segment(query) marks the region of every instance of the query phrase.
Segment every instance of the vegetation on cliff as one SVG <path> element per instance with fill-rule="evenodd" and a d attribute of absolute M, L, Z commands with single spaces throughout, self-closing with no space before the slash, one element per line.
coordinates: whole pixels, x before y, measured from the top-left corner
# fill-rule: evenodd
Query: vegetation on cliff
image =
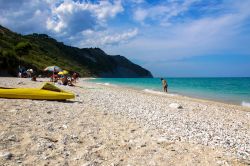
<path fill-rule="evenodd" d="M 151 73 L 147 70 L 133 63 L 124 57 L 122 56 L 111 56 L 106 54 L 105 52 L 98 48 L 82 48 L 82 49 L 65 45 L 61 42 L 59 42 L 49 36 L 45 34 L 39 34 L 23 35 L 15 33 L 11 31 L 4 27 L 0 26 L 0 70 L 12 75 L 16 75 L 17 71 L 19 65 L 24 66 L 27 68 L 32 68 L 38 72 L 36 73 L 43 73 L 43 69 L 48 66 L 52 65 L 56 65 L 66 70 L 79 72 L 81 76 L 108 77 L 152 77 Z M 126 69 L 124 73 L 120 74 L 120 68 Z"/>

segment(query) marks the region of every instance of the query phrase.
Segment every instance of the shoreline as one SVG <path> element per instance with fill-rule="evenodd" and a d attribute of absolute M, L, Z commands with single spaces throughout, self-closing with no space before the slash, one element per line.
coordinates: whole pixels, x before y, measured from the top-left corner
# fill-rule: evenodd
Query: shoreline
<path fill-rule="evenodd" d="M 113 165 L 165 165 L 169 163 L 173 165 L 246 165 L 250 163 L 250 121 L 250 109 L 240 106 L 180 96 L 159 95 L 133 89 L 116 86 L 107 86 L 79 80 L 75 87 L 56 85 L 63 90 L 75 93 L 77 98 L 63 102 L 42 100 L 8 99 L 0 98 L 0 130 L 0 165 L 14 165 L 20 163 L 42 165 L 61 165 L 65 164 L 74 165 Z M 0 78 L 0 86 L 13 87 L 40 87 L 44 82 L 33 82 L 29 79 L 5 78 Z M 183 108 L 171 107 L 172 102 L 182 106 Z M 49 79 L 39 79 L 38 80 L 45 81 Z M 12 156 L 5 155 L 9 152 Z"/>
<path fill-rule="evenodd" d="M 124 85 L 120 85 L 114 84 L 109 83 L 95 82 L 88 81 L 88 80 L 95 79 L 97 78 L 87 78 L 82 80 L 91 83 L 93 83 L 99 85 L 101 85 L 109 87 L 119 87 L 127 89 L 131 89 L 139 91 L 143 91 L 143 92 L 157 95 L 166 96 L 174 96 L 192 99 L 194 100 L 208 102 L 212 102 L 224 104 L 229 105 L 240 106 L 250 110 L 250 105 L 248 105 L 249 103 L 245 102 L 247 103 L 246 105 L 242 105 L 243 101 L 241 103 L 225 101 L 221 100 L 211 99 L 203 97 L 195 97 L 190 95 L 186 95 L 178 93 L 170 93 L 172 92 L 164 93 L 164 92 L 152 89 L 145 89 L 137 87 L 128 86 Z"/>

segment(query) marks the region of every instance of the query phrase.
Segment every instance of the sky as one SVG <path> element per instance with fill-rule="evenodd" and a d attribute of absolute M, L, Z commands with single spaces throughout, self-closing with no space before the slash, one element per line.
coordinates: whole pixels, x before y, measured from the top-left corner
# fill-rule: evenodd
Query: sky
<path fill-rule="evenodd" d="M 243 77 L 250 76 L 250 0 L 143 0 L 105 0 L 101 1 L 97 0 L 0 0 L 0 24 L 16 32 L 23 34 L 40 33 L 44 33 L 68 45 L 75 46 L 80 48 L 93 47 L 98 47 L 104 50 L 107 54 L 124 56 L 133 62 L 151 71 L 155 77 L 237 77 Z"/>

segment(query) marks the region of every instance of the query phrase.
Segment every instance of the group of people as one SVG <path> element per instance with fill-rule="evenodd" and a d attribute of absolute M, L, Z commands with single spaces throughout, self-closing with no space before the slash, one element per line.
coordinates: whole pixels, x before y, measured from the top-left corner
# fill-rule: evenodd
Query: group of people
<path fill-rule="evenodd" d="M 74 72 L 72 76 L 70 78 L 69 76 L 65 74 L 66 75 L 59 75 L 54 73 L 50 78 L 50 81 L 53 82 L 58 82 L 59 84 L 73 86 L 75 85 L 72 83 L 76 83 L 76 81 L 79 77 L 79 74 L 75 72 Z M 31 77 L 32 82 L 33 81 L 36 81 L 36 76 L 33 71 L 34 70 L 30 70 L 30 69 L 26 71 L 25 69 L 19 66 L 19 71 L 18 76 L 21 77 Z M 166 79 L 161 78 L 162 86 L 164 92 L 168 92 L 168 84 L 166 80 Z"/>
<path fill-rule="evenodd" d="M 76 83 L 76 81 L 79 77 L 79 74 L 75 72 L 74 72 L 72 76 L 70 78 L 67 74 L 63 75 L 53 74 L 50 78 L 52 79 L 49 81 L 54 82 L 58 82 L 59 84 L 73 86 L 75 85 L 72 83 Z"/>
<path fill-rule="evenodd" d="M 36 81 L 36 75 L 34 71 L 32 70 L 34 69 L 29 69 L 27 70 L 23 67 L 19 66 L 18 71 L 19 69 L 18 76 L 20 78 L 31 78 L 32 81 Z"/>
<path fill-rule="evenodd" d="M 73 86 L 75 85 L 72 83 L 76 83 L 76 81 L 79 77 L 80 76 L 79 73 L 75 72 L 74 72 L 70 78 L 70 76 L 66 74 L 60 75 L 57 73 L 53 73 L 50 77 L 50 81 L 53 82 L 58 82 L 59 84 Z M 19 65 L 18 72 L 18 77 L 23 78 L 31 78 L 31 81 L 36 81 L 36 74 L 34 70 L 32 69 L 28 69 L 27 71 L 24 67 L 20 66 Z"/>
<path fill-rule="evenodd" d="M 19 66 L 18 69 L 18 77 L 22 78 L 31 77 L 31 73 L 32 74 L 29 70 L 28 72 L 24 67 Z"/>

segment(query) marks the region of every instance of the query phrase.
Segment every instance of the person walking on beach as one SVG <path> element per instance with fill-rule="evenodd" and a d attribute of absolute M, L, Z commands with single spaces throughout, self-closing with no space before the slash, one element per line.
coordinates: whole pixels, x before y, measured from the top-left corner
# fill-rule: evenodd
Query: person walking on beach
<path fill-rule="evenodd" d="M 168 85 L 166 80 L 162 78 L 161 78 L 163 89 L 164 92 L 167 92 Z"/>

